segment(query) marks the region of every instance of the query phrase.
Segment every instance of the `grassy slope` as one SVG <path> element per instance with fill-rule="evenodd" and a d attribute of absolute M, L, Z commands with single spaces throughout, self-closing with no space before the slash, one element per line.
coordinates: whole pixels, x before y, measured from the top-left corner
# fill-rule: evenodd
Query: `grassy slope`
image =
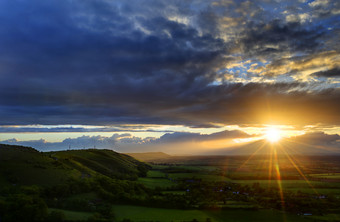
<path fill-rule="evenodd" d="M 47 186 L 59 184 L 64 182 L 69 178 L 74 178 L 89 177 L 95 175 L 104 175 L 115 178 L 130 179 L 141 173 L 140 169 L 144 169 L 148 167 L 145 163 L 140 162 L 129 156 L 108 150 L 77 150 L 43 153 L 29 147 L 16 146 L 0 144 L 0 185 L 8 185 L 12 184 L 25 185 L 36 185 Z"/>
<path fill-rule="evenodd" d="M 121 178 L 124 179 L 130 175 L 136 175 L 140 173 L 138 169 L 148 167 L 146 164 L 142 163 L 127 155 L 117 153 L 113 151 L 109 150 L 102 150 L 91 149 L 87 150 L 76 150 L 53 152 L 49 153 L 51 156 L 56 158 L 64 163 L 69 166 L 77 169 L 82 172 L 82 176 L 86 176 L 98 173 L 111 177 Z"/>
<path fill-rule="evenodd" d="M 162 159 L 167 159 L 172 157 L 172 156 L 162 152 L 147 152 L 143 153 L 127 153 L 127 155 L 131 156 L 138 160 L 143 161 L 150 161 Z"/>
<path fill-rule="evenodd" d="M 0 144 L 0 183 L 4 185 L 12 184 L 29 185 L 40 185 L 45 186 L 57 184 L 62 183 L 69 177 L 78 177 L 81 175 L 80 172 L 57 161 L 45 154 L 37 151 L 33 148 L 17 146 L 12 146 Z"/>

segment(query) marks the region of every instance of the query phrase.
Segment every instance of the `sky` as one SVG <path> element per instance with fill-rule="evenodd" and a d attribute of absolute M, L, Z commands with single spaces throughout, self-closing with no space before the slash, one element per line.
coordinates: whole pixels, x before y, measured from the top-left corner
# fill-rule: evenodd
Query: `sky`
<path fill-rule="evenodd" d="M 111 148 L 121 152 L 140 152 L 154 150 L 164 150 L 170 153 L 193 153 L 215 147 L 223 147 L 256 140 L 263 137 L 267 128 L 274 126 L 281 130 L 283 136 L 296 139 L 312 138 L 308 142 L 328 144 L 340 148 L 340 2 L 335 0 L 293 0 L 284 1 L 258 0 L 250 1 L 228 0 L 128 0 L 49 0 L 12 0 L 0 2 L 0 142 L 32 146 L 40 150 L 96 147 L 101 148 Z M 184 148 L 172 148 L 174 143 L 180 142 Z"/>

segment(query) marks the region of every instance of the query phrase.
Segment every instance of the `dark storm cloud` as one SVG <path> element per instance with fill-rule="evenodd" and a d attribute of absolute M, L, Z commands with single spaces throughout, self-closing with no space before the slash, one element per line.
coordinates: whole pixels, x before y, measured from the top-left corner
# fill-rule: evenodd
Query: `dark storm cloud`
<path fill-rule="evenodd" d="M 268 57 L 272 56 L 276 54 L 280 56 L 282 52 L 310 52 L 314 51 L 319 48 L 323 44 L 320 40 L 323 35 L 325 35 L 324 27 L 313 27 L 311 28 L 302 26 L 302 24 L 298 22 L 293 22 L 285 23 L 278 19 L 270 22 L 264 22 L 260 24 L 255 24 L 253 23 L 249 24 L 244 34 L 245 36 L 242 40 L 242 48 L 245 53 L 250 56 L 261 56 Z"/>
<path fill-rule="evenodd" d="M 340 77 L 340 68 L 335 68 L 333 69 L 318 72 L 311 74 L 318 77 L 324 77 L 329 78 Z"/>
<path fill-rule="evenodd" d="M 45 126 L 41 127 L 33 127 L 17 126 L 13 127 L 7 126 L 0 126 L 0 133 L 25 133 L 29 132 L 33 133 L 56 132 L 174 132 L 170 130 L 157 130 L 147 129 L 142 127 L 140 128 L 136 126 L 130 127 L 121 127 L 123 126 L 115 127 L 90 127 L 92 128 L 84 127 L 49 127 Z"/>
<path fill-rule="evenodd" d="M 237 1 L 231 3 L 221 2 L 222 7 L 209 1 L 63 1 L 45 1 L 41 0 L 23 1 L 0 1 L 0 125 L 53 124 L 107 125 L 123 123 L 138 123 L 175 124 L 193 126 L 213 126 L 218 123 L 233 124 L 264 123 L 263 114 L 271 114 L 273 119 L 280 114 L 289 119 L 299 116 L 299 122 L 304 123 L 326 122 L 339 123 L 339 90 L 335 89 L 326 92 L 313 90 L 300 83 L 257 83 L 245 84 L 229 82 L 219 73 L 234 56 L 245 58 L 269 58 L 277 60 L 271 61 L 274 65 L 285 52 L 305 56 L 317 51 L 334 46 L 335 37 L 330 41 L 330 36 L 337 31 L 320 22 L 314 25 L 297 22 L 285 22 L 283 17 L 277 16 L 273 19 L 268 15 L 281 14 L 268 11 L 274 10 L 259 2 Z M 324 42 L 325 38 L 329 40 L 326 47 Z"/>
<path fill-rule="evenodd" d="M 97 120 L 89 120 L 88 124 L 100 123 L 104 125 L 108 117 L 116 116 L 114 122 L 157 122 L 158 118 L 145 118 L 143 110 L 133 111 L 135 101 L 143 103 L 152 101 L 151 97 L 156 97 L 156 103 L 177 95 L 191 87 L 205 87 L 211 80 L 211 69 L 220 63 L 225 46 L 223 41 L 210 35 L 199 36 L 196 30 L 185 25 L 159 17 L 147 19 L 142 17 L 137 20 L 144 29 L 152 29 L 152 34 L 148 35 L 134 28 L 134 21 L 130 21 L 116 6 L 110 6 L 102 1 L 96 2 L 89 1 L 76 4 L 36 1 L 28 3 L 14 1 L 10 3 L 2 3 L 3 16 L 1 32 L 3 49 L 1 64 L 4 68 L 1 77 L 1 108 L 3 124 L 11 124 L 18 122 L 25 124 L 30 122 L 51 124 L 64 122 L 69 123 L 83 122 L 86 117 L 94 116 Z"/>

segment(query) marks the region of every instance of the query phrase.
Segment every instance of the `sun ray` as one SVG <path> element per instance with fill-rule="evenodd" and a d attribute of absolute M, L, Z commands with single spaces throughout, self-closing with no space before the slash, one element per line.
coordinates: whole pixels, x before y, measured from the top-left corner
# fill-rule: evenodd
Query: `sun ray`
<path fill-rule="evenodd" d="M 326 150 L 332 152 L 334 152 L 336 149 L 328 147 L 321 146 L 319 145 L 311 144 L 300 142 L 294 141 L 290 139 L 287 138 L 287 141 L 300 145 L 311 146 L 314 148 L 320 149 L 322 150 Z"/>
<path fill-rule="evenodd" d="M 258 152 L 264 147 L 266 143 L 262 143 L 256 151 L 250 155 L 248 159 L 237 169 L 236 168 L 236 172 L 237 172 L 247 164 L 256 154 Z"/>
<path fill-rule="evenodd" d="M 298 172 L 300 175 L 310 187 L 318 196 L 319 194 L 315 188 L 313 186 L 308 179 L 300 169 L 299 167 L 290 156 L 286 150 L 285 151 L 285 147 L 282 147 L 283 152 L 294 167 Z"/>
<path fill-rule="evenodd" d="M 273 149 L 270 149 L 270 157 L 268 171 L 269 176 L 268 174 L 269 181 L 268 185 L 270 188 L 272 177 L 272 172 L 273 168 L 272 170 L 273 162 Z"/>
<path fill-rule="evenodd" d="M 275 161 L 275 167 L 277 178 L 276 178 L 280 194 L 282 210 L 284 211 L 285 209 L 285 204 L 283 192 L 281 177 L 280 169 L 279 164 L 277 153 L 276 149 L 274 147 L 273 149 Z"/>

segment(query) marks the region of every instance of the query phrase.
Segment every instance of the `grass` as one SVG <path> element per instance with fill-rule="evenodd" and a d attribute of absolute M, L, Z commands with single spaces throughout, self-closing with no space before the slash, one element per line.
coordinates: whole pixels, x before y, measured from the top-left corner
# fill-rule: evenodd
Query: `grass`
<path fill-rule="evenodd" d="M 177 168 L 185 170 L 200 171 L 212 171 L 217 170 L 220 168 L 213 166 L 194 166 L 186 165 L 182 165 L 180 166 L 174 167 Z"/>
<path fill-rule="evenodd" d="M 138 178 L 138 182 L 142 183 L 142 184 L 148 188 L 157 188 L 155 187 L 166 188 L 170 187 L 177 184 L 167 179 L 163 178 Z"/>
<path fill-rule="evenodd" d="M 153 170 L 162 170 L 167 169 L 170 167 L 167 165 L 151 165 Z"/>
<path fill-rule="evenodd" d="M 225 210 L 221 211 L 193 210 L 164 209 L 124 205 L 114 205 L 113 207 L 117 220 L 130 219 L 137 222 L 142 221 L 154 221 L 171 222 L 190 221 L 196 219 L 201 222 L 205 222 L 208 217 L 214 222 L 224 222 L 231 221 L 236 222 L 251 221 L 256 222 L 271 221 L 275 221 L 279 222 L 310 221 L 296 215 L 284 214 L 278 211 L 270 210 L 261 210 L 257 211 L 247 210 Z"/>
<path fill-rule="evenodd" d="M 49 208 L 49 213 L 53 211 L 58 211 L 64 213 L 65 217 L 66 220 L 75 221 L 86 221 L 89 217 L 93 215 L 93 213 L 85 212 L 72 211 L 59 209 L 53 208 Z"/>
<path fill-rule="evenodd" d="M 1 185 L 14 184 L 29 185 L 33 185 L 49 186 L 62 183 L 68 178 L 73 177 L 80 177 L 81 173 L 71 168 L 66 166 L 50 157 L 31 148 L 5 145 L 0 145 L 0 181 Z"/>
<path fill-rule="evenodd" d="M 318 216 L 314 215 L 306 217 L 306 218 L 313 219 L 315 222 L 316 220 L 323 221 L 340 221 L 340 214 L 326 214 L 328 215 Z"/>
<path fill-rule="evenodd" d="M 340 189 L 336 189 L 320 188 L 313 189 L 307 188 L 302 188 L 304 189 L 298 188 L 288 188 L 289 191 L 296 192 L 300 191 L 304 193 L 315 194 L 315 190 L 318 194 L 328 195 L 332 194 L 333 195 L 340 195 Z"/>
<path fill-rule="evenodd" d="M 190 179 L 194 178 L 197 179 L 201 179 L 204 181 L 229 181 L 229 179 L 223 176 L 216 175 L 210 174 L 191 173 L 171 173 L 170 175 L 169 173 L 169 178 L 176 179 L 174 180 L 181 179 Z"/>
<path fill-rule="evenodd" d="M 156 170 L 151 170 L 147 172 L 147 177 L 158 178 L 165 178 L 166 176 L 166 174 L 160 171 Z"/>
<path fill-rule="evenodd" d="M 320 178 L 333 179 L 340 179 L 340 173 L 325 173 L 323 174 L 312 174 L 308 175 L 316 178 Z"/>
<path fill-rule="evenodd" d="M 128 175 L 136 175 L 138 172 L 137 167 L 140 166 L 147 167 L 147 165 L 143 163 L 138 161 L 127 155 L 117 153 L 111 150 L 87 149 L 89 150 L 74 150 L 54 152 L 49 153 L 50 155 L 63 161 L 63 162 L 71 167 L 78 169 L 79 171 L 89 173 L 89 174 L 98 173 L 111 177 L 117 177 L 124 178 Z"/>
<path fill-rule="evenodd" d="M 186 193 L 186 191 L 183 191 L 177 190 L 175 191 L 162 191 L 163 194 L 172 194 L 181 195 L 185 195 Z"/>
<path fill-rule="evenodd" d="M 311 188 L 310 185 L 314 187 L 324 188 L 338 186 L 337 183 L 335 186 L 335 183 L 330 183 L 315 181 L 309 181 L 309 183 L 303 180 L 281 180 L 280 183 L 282 184 L 283 188 L 289 189 L 290 188 Z M 264 187 L 273 186 L 277 187 L 278 181 L 276 180 L 233 180 L 233 182 L 238 183 L 244 185 L 251 185 L 254 183 L 258 183 L 262 186 Z"/>
<path fill-rule="evenodd" d="M 149 166 L 144 163 L 138 161 L 129 156 L 117 153 L 110 150 L 74 150 L 42 153 L 32 148 L 26 147 L 0 144 L 0 186 L 7 186 L 12 184 L 21 185 L 51 186 L 64 183 L 70 178 L 77 178 L 90 177 L 94 175 L 105 175 L 113 178 L 128 179 L 133 179 L 137 178 L 137 174 L 145 172 Z"/>

